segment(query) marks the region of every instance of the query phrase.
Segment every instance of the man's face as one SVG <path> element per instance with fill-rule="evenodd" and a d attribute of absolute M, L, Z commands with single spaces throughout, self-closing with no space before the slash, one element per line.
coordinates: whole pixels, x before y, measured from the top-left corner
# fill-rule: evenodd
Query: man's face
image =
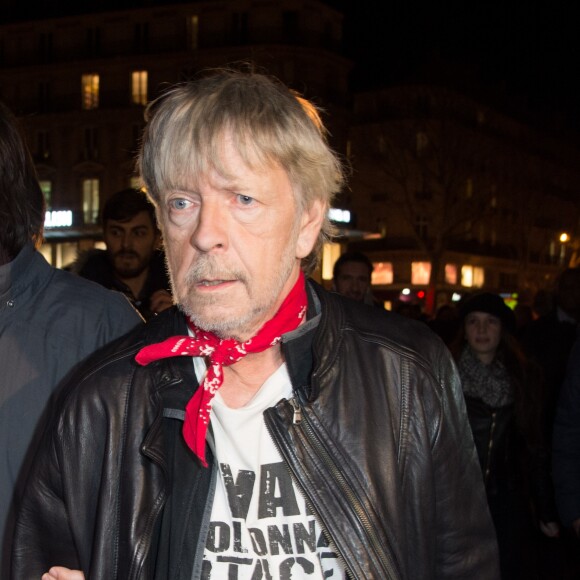
<path fill-rule="evenodd" d="M 357 301 L 363 301 L 366 294 L 370 286 L 370 276 L 368 267 L 364 264 L 360 262 L 345 262 L 340 268 L 337 276 L 334 280 L 335 289 L 339 294 Z"/>
<path fill-rule="evenodd" d="M 149 266 L 152 254 L 158 245 L 159 241 L 159 235 L 147 211 L 141 211 L 128 221 L 107 220 L 104 227 L 104 239 L 109 257 L 115 273 L 121 280 L 135 278 Z"/>
<path fill-rule="evenodd" d="M 225 138 L 222 157 L 226 161 L 229 177 L 225 177 L 212 170 L 198 179 L 197 183 L 184 184 L 181 188 L 164 193 L 160 209 L 160 216 L 175 300 L 198 327 L 215 332 L 220 336 L 246 340 L 255 334 L 263 324 L 273 316 L 297 279 L 300 268 L 300 260 L 309 254 L 316 240 L 324 214 L 324 203 L 316 202 L 308 210 L 298 211 L 288 174 L 278 164 L 259 169 L 248 167 L 233 146 L 230 139 Z"/>

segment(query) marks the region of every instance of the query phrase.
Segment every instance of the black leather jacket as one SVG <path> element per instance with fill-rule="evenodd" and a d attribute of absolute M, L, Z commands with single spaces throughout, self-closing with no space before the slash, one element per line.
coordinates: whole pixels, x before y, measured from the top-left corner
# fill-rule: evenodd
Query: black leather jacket
<path fill-rule="evenodd" d="M 351 578 L 417 580 L 462 578 L 491 580 L 498 578 L 496 542 L 456 370 L 445 346 L 423 324 L 354 303 L 311 285 L 309 314 L 319 299 L 320 316 L 285 338 L 282 346 L 296 395 L 292 401 L 283 400 L 265 413 L 266 424 L 292 474 L 331 539 Z M 77 375 L 63 394 L 61 410 L 35 466 L 20 514 L 15 542 L 13 579 L 36 578 L 52 564 L 84 569 L 88 579 L 190 579 L 199 577 L 216 475 L 209 449 L 210 470 L 199 466 L 181 443 L 172 445 L 166 418 L 187 401 L 196 383 L 190 358 L 173 358 L 140 367 L 132 359 L 142 346 L 186 331 L 183 317 L 173 308 L 99 353 Z M 188 462 L 185 471 L 174 467 Z"/>

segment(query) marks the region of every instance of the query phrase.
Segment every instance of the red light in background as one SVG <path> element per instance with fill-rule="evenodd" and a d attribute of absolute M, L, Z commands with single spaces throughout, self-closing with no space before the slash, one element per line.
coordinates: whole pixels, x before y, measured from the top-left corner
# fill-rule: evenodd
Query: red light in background
<path fill-rule="evenodd" d="M 418 291 L 417 294 L 418 298 L 423 299 L 425 296 L 425 292 L 422 290 Z"/>

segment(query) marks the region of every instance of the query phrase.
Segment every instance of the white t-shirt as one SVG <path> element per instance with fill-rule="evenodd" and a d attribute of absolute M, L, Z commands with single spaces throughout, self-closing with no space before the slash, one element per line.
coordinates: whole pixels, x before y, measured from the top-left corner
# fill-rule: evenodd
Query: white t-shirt
<path fill-rule="evenodd" d="M 292 395 L 291 383 L 285 363 L 268 379 L 249 403 L 242 408 L 233 409 L 226 406 L 218 391 L 213 401 L 211 420 L 215 443 L 215 452 L 220 474 L 217 485 L 204 557 L 202 579 L 219 580 L 233 578 L 240 580 L 345 579 L 343 566 L 329 546 L 316 519 L 307 509 L 304 498 L 292 480 L 289 471 L 275 447 L 265 425 L 262 414 L 265 409 Z"/>

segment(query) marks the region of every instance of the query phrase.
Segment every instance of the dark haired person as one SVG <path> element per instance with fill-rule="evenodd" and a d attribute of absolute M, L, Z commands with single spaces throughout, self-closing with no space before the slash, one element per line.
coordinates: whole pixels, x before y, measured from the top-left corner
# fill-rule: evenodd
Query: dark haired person
<path fill-rule="evenodd" d="M 554 425 L 553 438 L 553 474 L 557 507 L 563 524 L 569 534 L 565 539 L 570 538 L 571 549 L 569 554 L 574 554 L 573 559 L 577 575 L 580 574 L 580 329 L 579 327 L 576 340 L 571 350 L 564 381 L 558 404 Z"/>
<path fill-rule="evenodd" d="M 14 513 L 41 429 L 41 419 L 50 398 L 57 385 L 73 366 L 100 346 L 125 333 L 142 320 L 123 295 L 109 291 L 96 284 L 50 266 L 37 249 L 43 240 L 45 203 L 30 156 L 13 114 L 0 102 L 0 434 L 0 538 L 2 542 L 0 578 L 8 578 L 9 557 Z"/>
<path fill-rule="evenodd" d="M 71 379 L 52 431 L 37 458 L 17 524 L 15 578 L 67 578 L 51 565 L 75 568 L 92 580 L 264 578 L 355 579 L 492 579 L 497 575 L 497 549 L 455 367 L 445 346 L 423 325 L 327 292 L 306 278 L 316 265 L 321 246 L 331 232 L 327 209 L 344 182 L 341 164 L 328 144 L 316 109 L 285 86 L 261 74 L 219 70 L 171 89 L 150 108 L 139 163 L 148 194 L 154 199 L 163 236 L 176 305 L 104 350 Z"/>
<path fill-rule="evenodd" d="M 160 249 L 161 236 L 157 226 L 154 207 L 143 192 L 129 188 L 115 193 L 105 203 L 102 215 L 103 238 L 106 245 L 106 250 L 91 250 L 81 255 L 73 266 L 73 272 L 109 288 L 123 292 L 146 320 L 173 305 L 173 301 L 169 290 L 170 284 L 166 269 L 164 255 Z"/>
<path fill-rule="evenodd" d="M 543 410 L 543 396 L 540 370 L 525 358 L 514 335 L 516 328 L 515 315 L 499 295 L 485 292 L 467 298 L 460 308 L 460 330 L 456 340 L 451 347 L 456 359 L 464 393 L 466 405 L 484 480 L 491 513 L 497 533 L 499 547 L 502 579 L 508 580 L 536 578 L 541 562 L 539 555 L 541 547 L 539 529 L 546 537 L 555 538 L 560 534 L 551 482 L 549 447 L 544 437 L 542 417 Z"/>
<path fill-rule="evenodd" d="M 366 255 L 360 252 L 352 251 L 344 253 L 338 258 L 333 267 L 333 278 L 332 289 L 338 293 L 348 298 L 371 305 L 381 306 L 373 297 L 371 289 L 371 276 L 374 268 L 372 263 Z"/>

